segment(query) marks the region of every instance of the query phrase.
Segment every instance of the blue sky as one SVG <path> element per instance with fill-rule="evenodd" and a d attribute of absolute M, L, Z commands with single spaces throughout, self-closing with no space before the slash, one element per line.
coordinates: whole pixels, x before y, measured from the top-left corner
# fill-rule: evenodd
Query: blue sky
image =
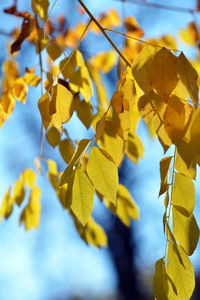
<path fill-rule="evenodd" d="M 0 299 L 5 300 L 13 299 L 18 300 L 44 300 L 62 293 L 69 296 L 74 290 L 78 295 L 91 293 L 92 297 L 103 292 L 108 294 L 114 292 L 117 284 L 115 272 L 107 251 L 86 246 L 79 238 L 73 226 L 71 218 L 61 207 L 54 194 L 53 190 L 44 178 L 40 178 L 39 183 L 45 191 L 42 198 L 43 209 L 40 228 L 36 231 L 25 232 L 24 228 L 18 226 L 20 210 L 16 208 L 8 221 L 3 221 L 0 227 Z M 158 142 L 149 138 L 145 128 L 140 124 L 139 133 L 143 138 L 146 151 L 144 160 L 140 162 L 138 167 L 133 167 L 132 172 L 137 174 L 137 189 L 133 186 L 131 191 L 140 208 L 140 221 L 134 223 L 139 252 L 137 262 L 138 268 L 150 273 L 156 260 L 163 256 L 165 243 L 162 226 L 162 216 L 164 211 L 163 200 L 157 197 L 160 183 L 159 172 L 159 162 L 163 155 L 162 149 Z M 31 165 L 34 159 L 39 154 L 40 126 L 40 116 L 36 106 L 39 95 L 39 90 L 31 89 L 31 95 L 25 107 L 19 102 L 13 114 L 0 131 L 0 195 L 1 199 L 9 184 L 13 182 L 24 168 Z M 190 15 L 165 11 L 151 10 L 128 3 L 123 9 L 120 1 L 84 1 L 93 13 L 98 14 L 102 9 L 106 10 L 110 7 L 114 7 L 120 11 L 124 10 L 124 15 L 134 15 L 147 35 L 157 37 L 163 34 L 168 33 L 175 35 L 182 28 L 194 17 Z M 11 5 L 13 1 L 0 1 L 0 29 L 9 30 L 13 27 L 13 17 L 2 14 L 2 9 Z M 70 1 L 60 0 L 56 6 L 52 18 L 63 12 L 64 5 L 66 16 L 70 16 L 71 6 Z M 85 128 L 80 132 L 80 123 L 70 121 L 67 129 L 77 138 L 87 134 Z M 29 63 L 30 55 L 27 60 L 23 59 L 27 50 L 25 45 L 22 54 L 19 55 L 20 65 L 25 66 Z M 95 209 L 100 218 L 105 211 L 96 201 Z M 196 1 L 189 1 L 183 0 L 181 6 L 194 7 Z M 199 259 L 199 250 L 192 260 L 197 263 Z M 168 1 L 169 5 L 180 5 L 179 1 Z M 190 49 L 181 44 L 187 55 L 190 55 Z M 5 53 L 3 47 L 0 56 L 0 62 L 4 57 Z M 195 213 L 199 220 L 199 204 Z M 2 37 L 1 42 L 6 46 L 6 40 Z M 25 1 L 19 1 L 22 8 Z M 120 38 L 112 36 L 116 40 Z"/>

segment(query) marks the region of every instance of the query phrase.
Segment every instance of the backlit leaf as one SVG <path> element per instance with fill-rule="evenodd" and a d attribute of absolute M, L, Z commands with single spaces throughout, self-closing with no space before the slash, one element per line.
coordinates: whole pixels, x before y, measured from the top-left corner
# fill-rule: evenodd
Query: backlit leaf
<path fill-rule="evenodd" d="M 144 148 L 142 142 L 137 134 L 132 135 L 134 134 L 129 133 L 127 141 L 125 141 L 125 148 L 124 150 L 126 155 L 132 162 L 136 164 L 138 163 L 138 159 L 144 157 Z"/>
<path fill-rule="evenodd" d="M 37 176 L 35 172 L 32 169 L 28 168 L 26 169 L 25 169 L 23 173 L 21 175 L 21 179 L 24 184 L 26 184 L 31 190 L 34 186 L 36 181 Z"/>
<path fill-rule="evenodd" d="M 52 115 L 51 125 L 54 126 L 62 133 L 62 124 L 68 122 L 71 117 L 73 112 L 72 108 L 72 104 L 73 96 L 72 94 L 67 88 L 60 84 L 56 84 L 58 85 L 54 86 L 52 99 L 50 105 L 50 112 L 52 108 L 53 113 L 55 111 Z"/>
<path fill-rule="evenodd" d="M 69 85 L 71 90 L 75 93 L 80 92 L 80 93 L 86 102 L 89 102 L 92 95 L 92 85 L 88 70 L 86 66 L 85 66 L 83 67 L 82 67 L 78 70 L 74 72 L 72 76 L 70 78 Z"/>
<path fill-rule="evenodd" d="M 95 134 L 96 140 L 97 140 L 102 137 L 103 133 L 104 133 L 106 118 L 106 113 L 104 113 L 102 117 L 96 124 L 96 136 Z"/>
<path fill-rule="evenodd" d="M 75 175 L 72 190 L 72 199 L 71 208 L 74 213 L 83 225 L 85 226 L 88 220 L 88 219 L 91 215 L 93 209 L 94 193 L 95 191 L 93 186 L 87 176 L 82 170 L 78 169 L 75 170 Z"/>
<path fill-rule="evenodd" d="M 183 266 L 180 262 L 174 249 L 173 243 L 169 243 L 168 246 L 167 267 L 167 273 L 173 281 L 177 291 L 178 299 L 185 300 L 187 300 L 191 298 L 194 288 L 195 284 L 195 280 L 193 267 L 188 257 L 185 253 L 181 246 L 178 246 L 179 251 L 183 262 Z"/>
<path fill-rule="evenodd" d="M 101 72 L 107 73 L 114 67 L 117 62 L 117 56 L 115 51 L 113 50 L 111 50 L 107 52 L 100 52 L 91 59 L 90 62 L 98 71 L 103 71 Z"/>
<path fill-rule="evenodd" d="M 193 214 L 192 214 L 188 217 L 185 216 L 174 207 L 173 208 L 173 233 L 176 240 L 183 248 L 187 254 L 188 255 L 192 255 L 197 246 L 197 245 L 199 238 L 199 229 L 197 223 Z"/>
<path fill-rule="evenodd" d="M 70 178 L 70 174 L 71 174 L 75 166 L 76 169 L 76 165 L 78 167 L 80 167 L 81 161 L 83 159 L 85 152 L 86 149 L 88 145 L 91 140 L 85 139 L 84 139 L 80 141 L 75 152 L 74 153 L 67 167 L 63 173 L 60 180 L 60 186 L 61 186 L 66 183 L 67 183 L 69 178 Z"/>
<path fill-rule="evenodd" d="M 139 54 L 134 60 L 132 66 L 132 70 L 133 76 L 135 79 L 140 88 L 146 93 L 147 93 L 152 89 L 150 83 L 149 84 L 148 74 L 147 69 L 148 71 L 148 66 L 152 60 L 156 52 L 154 48 L 151 46 L 145 46 Z"/>
<path fill-rule="evenodd" d="M 163 48 L 157 52 L 150 63 L 148 67 L 148 77 L 150 85 L 156 90 L 159 96 L 160 96 L 166 101 L 175 87 L 177 86 L 178 80 L 176 68 L 176 56 L 173 55 L 170 51 L 165 48 Z"/>
<path fill-rule="evenodd" d="M 182 137 L 185 133 L 192 114 L 192 107 L 190 104 L 182 102 L 179 98 L 173 95 L 169 99 L 169 101 L 164 114 L 163 119 L 165 130 L 173 143 L 177 143 L 175 142 Z"/>
<path fill-rule="evenodd" d="M 169 174 L 170 168 L 172 157 L 171 155 L 170 157 L 166 157 L 161 160 L 160 163 L 160 170 L 161 184 L 159 194 L 159 196 L 166 192 L 168 190 L 169 186 Z"/>
<path fill-rule="evenodd" d="M 68 165 L 68 163 L 69 163 L 74 153 L 74 146 L 70 140 L 68 139 L 64 139 L 59 142 L 59 150 L 62 157 Z"/>
<path fill-rule="evenodd" d="M 18 206 L 20 206 L 24 199 L 25 195 L 25 190 L 23 182 L 21 180 L 17 180 L 15 183 L 15 184 L 12 197 L 14 198 L 14 202 L 17 203 Z"/>
<path fill-rule="evenodd" d="M 27 205 L 22 212 L 20 218 L 20 224 L 25 223 L 25 226 L 26 230 L 31 230 L 29 229 L 33 228 L 37 229 L 39 225 L 40 220 L 41 206 L 40 201 L 41 195 L 41 191 L 39 187 L 35 186 L 31 191 L 30 198 L 29 196 L 29 201 Z"/>
<path fill-rule="evenodd" d="M 59 143 L 60 139 L 60 134 L 58 130 L 54 127 L 50 127 L 50 128 L 47 132 L 46 136 L 49 143 L 52 147 L 56 147 Z"/>
<path fill-rule="evenodd" d="M 59 45 L 54 41 L 52 41 L 48 47 L 47 45 L 47 52 L 50 57 L 53 61 L 57 59 L 62 53 L 62 51 Z"/>
<path fill-rule="evenodd" d="M 168 296 L 169 288 L 169 283 L 166 271 L 164 259 L 161 259 L 157 261 L 155 265 L 155 273 L 153 281 L 153 290 L 154 296 L 156 299 L 157 300 L 169 300 Z"/>
<path fill-rule="evenodd" d="M 46 130 L 47 130 L 48 127 L 51 121 L 51 116 L 49 110 L 50 101 L 48 93 L 47 92 L 39 99 L 38 104 L 38 105 L 40 112 L 41 116 L 43 125 Z"/>
<path fill-rule="evenodd" d="M 111 161 L 103 155 L 99 148 L 93 147 L 92 147 L 89 158 L 87 166 L 87 172 L 90 179 L 94 185 L 94 186 L 104 197 L 109 199 L 109 200 L 115 204 L 118 185 L 118 173 L 117 166 Z"/>
<path fill-rule="evenodd" d="M 161 97 L 156 94 L 153 90 L 151 90 L 146 94 L 145 94 L 139 98 L 138 103 L 138 109 L 141 115 L 145 122 L 146 123 L 148 123 L 153 118 L 156 113 L 158 113 L 161 108 L 163 104 L 163 101 Z"/>
<path fill-rule="evenodd" d="M 186 216 L 188 216 L 193 212 L 195 204 L 195 189 L 194 184 L 191 178 L 189 178 L 179 173 L 175 173 L 175 179 L 173 188 L 172 197 L 172 202 L 175 207 L 183 214 Z"/>
<path fill-rule="evenodd" d="M 196 70 L 195 70 L 187 59 L 182 52 L 181 53 L 177 59 L 177 67 L 178 75 L 180 79 L 185 86 L 195 106 L 198 106 L 198 96 L 199 88 L 198 90 L 197 80 L 198 76 Z"/>

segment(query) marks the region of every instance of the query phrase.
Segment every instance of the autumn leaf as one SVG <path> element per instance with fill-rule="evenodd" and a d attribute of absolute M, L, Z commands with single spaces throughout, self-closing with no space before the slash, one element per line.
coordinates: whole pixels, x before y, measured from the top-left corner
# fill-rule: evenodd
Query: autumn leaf
<path fill-rule="evenodd" d="M 56 127 L 60 132 L 62 135 L 62 124 L 68 122 L 71 117 L 73 112 L 72 107 L 73 94 L 65 87 L 61 84 L 57 84 L 57 85 L 53 87 L 53 89 L 51 101 L 49 106 L 50 114 L 52 115 L 51 124 L 51 125 Z"/>
<path fill-rule="evenodd" d="M 87 172 L 90 179 L 94 185 L 95 189 L 99 190 L 98 191 L 112 202 L 115 203 L 116 199 L 117 190 L 118 184 L 118 177 L 117 166 L 111 161 L 103 155 L 99 148 L 93 147 L 92 147 L 89 158 L 87 166 Z"/>

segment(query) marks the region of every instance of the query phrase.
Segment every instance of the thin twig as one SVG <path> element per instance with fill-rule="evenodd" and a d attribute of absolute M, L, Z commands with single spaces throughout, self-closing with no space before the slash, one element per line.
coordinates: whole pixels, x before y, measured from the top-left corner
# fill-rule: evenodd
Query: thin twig
<path fill-rule="evenodd" d="M 42 96 L 44 92 L 43 81 L 43 67 L 41 51 L 41 46 L 40 41 L 38 36 L 39 26 L 36 12 L 35 15 L 36 24 L 37 34 L 37 41 L 39 56 L 40 71 L 41 81 L 41 96 Z M 43 158 L 44 154 L 44 127 L 42 123 L 41 132 L 41 141 L 40 154 L 40 158 Z"/>
<path fill-rule="evenodd" d="M 113 30 L 108 28 L 104 28 L 105 31 L 109 31 L 114 33 L 119 34 L 123 36 L 137 41 L 141 43 L 143 43 L 149 45 L 153 47 L 157 47 L 162 48 L 164 47 L 162 46 L 158 44 L 153 43 L 142 40 L 126 34 L 122 33 L 118 31 Z M 167 49 L 174 52 L 182 52 L 181 50 L 168 48 L 165 47 Z"/>
<path fill-rule="evenodd" d="M 184 13 L 192 13 L 197 12 L 197 9 L 193 9 L 181 7 L 172 6 L 160 4 L 147 2 L 143 2 L 138 0 L 126 0 L 126 2 L 128 2 L 132 4 L 148 7 L 152 7 L 153 8 L 167 10 L 179 12 Z M 122 0 L 117 0 L 120 1 Z"/>
<path fill-rule="evenodd" d="M 58 1 L 59 0 L 55 0 L 51 8 L 48 16 L 46 21 L 44 25 L 44 31 L 45 33 L 45 29 L 47 24 L 48 23 L 53 10 L 53 9 Z"/>
<path fill-rule="evenodd" d="M 82 1 L 83 0 L 78 0 L 78 1 L 82 7 L 83 7 L 86 12 L 98 27 L 109 42 L 115 50 L 124 61 L 127 65 L 131 67 L 131 64 L 130 63 L 120 51 L 113 42 L 110 38 L 106 33 L 104 29 L 97 20 L 88 9 L 84 4 Z"/>
<path fill-rule="evenodd" d="M 70 61 L 74 53 L 78 48 L 79 45 L 81 41 L 85 35 L 88 29 L 90 24 L 91 24 L 92 21 L 91 18 L 84 30 L 76 45 L 71 53 L 69 57 L 63 66 L 60 71 L 57 75 L 57 79 L 63 70 L 67 65 Z"/>

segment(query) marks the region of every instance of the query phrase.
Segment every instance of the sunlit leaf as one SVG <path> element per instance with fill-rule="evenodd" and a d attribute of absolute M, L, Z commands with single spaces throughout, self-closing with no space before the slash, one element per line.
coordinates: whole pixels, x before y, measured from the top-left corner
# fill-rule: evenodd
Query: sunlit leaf
<path fill-rule="evenodd" d="M 192 214 L 188 217 L 185 216 L 174 207 L 173 208 L 173 232 L 174 236 L 177 241 L 183 248 L 187 254 L 188 255 L 192 255 L 195 250 L 196 249 L 199 238 L 199 229 L 197 223 L 193 214 Z"/>
<path fill-rule="evenodd" d="M 163 48 L 157 52 L 150 63 L 149 62 L 148 71 L 148 77 L 150 85 L 156 90 L 159 96 L 160 96 L 166 101 L 175 87 L 177 86 L 178 80 L 176 68 L 176 56 L 173 55 L 170 51 L 165 48 Z"/>
<path fill-rule="evenodd" d="M 29 201 L 27 205 L 22 212 L 20 218 L 20 224 L 25 223 L 25 227 L 27 231 L 33 228 L 37 229 L 39 225 L 40 220 L 41 206 L 40 201 L 41 195 L 41 191 L 39 187 L 35 186 L 31 191 L 30 198 L 29 196 Z"/>
<path fill-rule="evenodd" d="M 21 175 L 21 179 L 24 184 L 26 184 L 31 190 L 34 186 L 36 181 L 37 176 L 35 172 L 32 169 L 28 168 L 26 169 L 25 169 L 23 173 Z"/>
<path fill-rule="evenodd" d="M 198 76 L 196 70 L 195 70 L 187 59 L 182 52 L 181 53 L 177 59 L 177 67 L 178 75 L 180 79 L 185 86 L 195 106 L 198 106 L 198 96 L 199 88 L 198 90 L 197 80 Z"/>
<path fill-rule="evenodd" d="M 59 45 L 54 41 L 52 41 L 48 47 L 47 45 L 47 52 L 50 57 L 53 61 L 57 59 L 62 53 L 62 51 Z"/>
<path fill-rule="evenodd" d="M 194 184 L 191 178 L 189 178 L 179 173 L 175 173 L 175 179 L 173 188 L 172 197 L 172 202 L 175 207 L 183 214 L 186 216 L 188 216 L 193 212 L 195 204 L 195 189 Z"/>
<path fill-rule="evenodd" d="M 139 98 L 137 105 L 138 105 L 138 109 L 141 115 L 145 122 L 146 123 L 148 123 L 153 118 L 156 113 L 160 113 L 159 112 L 163 104 L 163 101 L 161 97 L 156 94 L 153 90 L 151 90 L 146 94 L 145 94 Z"/>
<path fill-rule="evenodd" d="M 64 139 L 59 142 L 59 150 L 62 157 L 65 161 L 67 163 L 69 163 L 74 153 L 74 146 L 70 140 L 68 139 Z"/>
<path fill-rule="evenodd" d="M 193 267 L 188 257 L 185 253 L 183 249 L 179 246 L 178 247 L 183 263 L 183 266 L 180 262 L 174 249 L 174 247 L 172 243 L 168 243 L 167 268 L 167 274 L 169 275 L 173 282 L 176 288 L 177 292 L 178 298 L 184 300 L 189 300 L 192 295 L 194 288 L 195 284 L 195 280 Z"/>
<path fill-rule="evenodd" d="M 170 168 L 172 157 L 171 155 L 170 157 L 166 157 L 161 160 L 160 163 L 160 170 L 161 184 L 159 194 L 159 196 L 166 192 L 168 190 L 169 186 L 169 174 Z"/>
<path fill-rule="evenodd" d="M 39 108 L 42 120 L 42 123 L 45 129 L 47 130 L 48 127 L 51 121 L 51 116 L 49 111 L 50 99 L 48 94 L 47 92 L 39 99 L 38 104 L 38 108 Z"/>
<path fill-rule="evenodd" d="M 52 147 L 56 147 L 59 143 L 60 139 L 60 134 L 58 130 L 54 127 L 50 127 L 48 131 L 47 132 L 46 136 L 49 143 Z"/>
<path fill-rule="evenodd" d="M 93 147 L 92 147 L 89 158 L 87 166 L 87 172 L 90 179 L 94 185 L 95 189 L 99 190 L 98 191 L 112 202 L 115 204 L 118 185 L 118 175 L 117 166 L 111 161 L 103 155 L 99 148 Z"/>
<path fill-rule="evenodd" d="M 178 139 L 180 139 L 185 133 L 191 117 L 192 113 L 192 107 L 190 104 L 182 102 L 179 98 L 173 95 L 169 99 L 169 101 L 163 116 L 163 119 L 165 130 L 173 143 L 176 143 Z"/>
<path fill-rule="evenodd" d="M 76 165 L 78 167 L 80 167 L 81 163 L 81 159 L 82 160 L 85 153 L 85 151 L 88 145 L 91 140 L 85 139 L 84 139 L 80 141 L 75 152 L 74 153 L 67 167 L 63 173 L 60 180 L 60 184 L 61 186 L 66 183 L 67 183 L 71 173 L 73 170 L 75 166 L 76 169 Z"/>
<path fill-rule="evenodd" d="M 51 112 L 51 108 L 54 113 L 52 115 L 51 125 L 54 126 L 62 133 L 62 124 L 68 122 L 71 117 L 73 112 L 72 108 L 72 104 L 73 96 L 72 94 L 67 88 L 60 84 L 56 84 L 58 85 L 54 86 L 53 93 L 50 105 L 50 114 Z"/>
<path fill-rule="evenodd" d="M 132 70 L 133 76 L 135 79 L 140 88 L 146 93 L 148 93 L 152 88 L 149 82 L 148 75 L 148 71 L 147 73 L 148 67 L 154 56 L 156 52 L 154 48 L 151 46 L 145 46 L 139 54 L 134 60 L 132 66 Z"/>
<path fill-rule="evenodd" d="M 75 170 L 75 175 L 72 190 L 72 197 L 71 208 L 74 213 L 83 225 L 85 226 L 88 220 L 88 219 L 91 215 L 93 209 L 94 193 L 95 191 L 93 186 L 87 176 L 82 170 L 78 169 Z"/>

